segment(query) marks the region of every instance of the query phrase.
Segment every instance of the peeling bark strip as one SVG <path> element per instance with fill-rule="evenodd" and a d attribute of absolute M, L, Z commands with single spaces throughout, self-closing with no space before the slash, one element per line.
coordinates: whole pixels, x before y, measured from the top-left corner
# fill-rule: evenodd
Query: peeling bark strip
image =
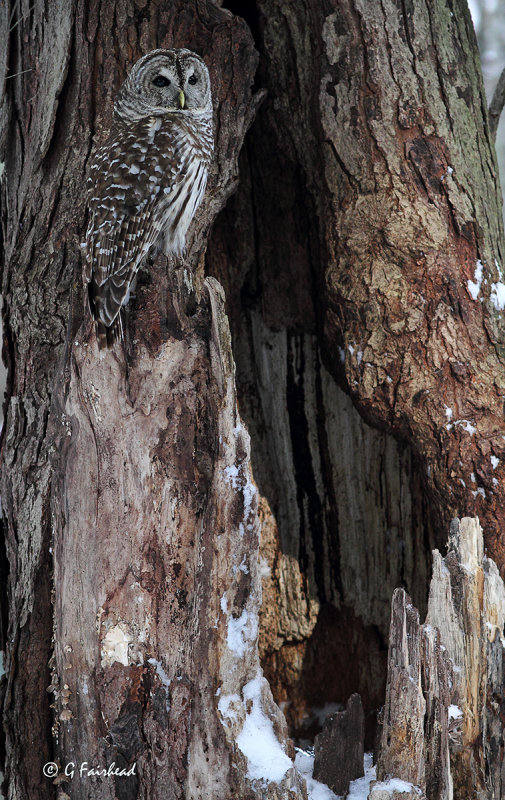
<path fill-rule="evenodd" d="M 429 800 L 449 800 L 454 797 L 482 799 L 503 797 L 504 747 L 503 714 L 505 687 L 504 659 L 505 587 L 494 562 L 484 555 L 482 532 L 478 520 L 467 518 L 452 522 L 447 554 L 444 558 L 435 550 L 426 624 L 420 626 L 417 612 L 403 589 L 398 589 L 393 597 L 389 648 L 386 702 L 383 714 L 377 773 L 379 783 L 372 787 L 370 800 L 394 797 L 394 779 L 387 794 L 385 786 L 391 778 L 411 784 L 412 797 L 425 797 Z"/>

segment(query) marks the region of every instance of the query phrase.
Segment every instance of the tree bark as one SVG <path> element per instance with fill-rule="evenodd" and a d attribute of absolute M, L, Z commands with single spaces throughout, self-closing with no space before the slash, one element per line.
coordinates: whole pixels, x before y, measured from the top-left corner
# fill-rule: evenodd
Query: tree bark
<path fill-rule="evenodd" d="M 259 100 L 250 94 L 257 58 L 246 26 L 210 2 L 155 4 L 131 16 L 127 5 L 65 4 L 46 19 L 42 5 L 14 7 L 8 77 L 13 76 L 4 100 L 7 165 L 3 187 L 7 215 L 4 220 L 6 328 L 11 357 L 10 394 L 3 451 L 2 492 L 7 518 L 10 615 L 7 648 L 6 731 L 6 782 L 8 798 L 83 797 L 280 797 L 285 790 L 301 798 L 305 792 L 288 756 L 286 725 L 261 674 L 257 650 L 258 613 L 261 595 L 257 566 L 258 532 L 255 489 L 250 479 L 249 442 L 236 408 L 233 361 L 221 290 L 215 281 L 204 281 L 201 266 L 209 228 L 236 184 L 238 152 Z M 110 122 L 113 96 L 129 64 L 151 48 L 185 45 L 203 53 L 210 67 L 216 111 L 216 146 L 210 190 L 192 233 L 184 265 L 171 263 L 160 253 L 140 283 L 138 305 L 129 318 L 127 344 L 100 356 L 83 296 L 78 243 L 84 226 L 83 182 L 95 124 L 100 142 Z M 54 762 L 60 771 L 53 783 L 41 774 L 44 762 Z M 103 777 L 92 772 L 113 765 L 129 775 Z M 272 752 L 256 751 L 254 738 L 266 739 Z M 114 47 L 115 20 L 121 33 Z M 53 696 L 53 721 L 46 687 Z"/>
<path fill-rule="evenodd" d="M 482 530 L 477 519 L 453 520 L 445 558 L 436 550 L 433 554 L 433 572 L 425 625 L 419 625 L 419 616 L 403 589 L 398 589 L 393 596 L 389 645 L 387 689 L 381 732 L 377 768 L 379 783 L 371 787 L 370 800 L 379 800 L 389 781 L 393 782 L 384 798 L 393 797 L 392 788 L 396 779 L 412 785 L 412 796 L 422 796 L 430 800 L 446 800 L 470 797 L 480 800 L 503 797 L 503 727 L 502 714 L 504 686 L 503 628 L 505 620 L 505 587 L 494 562 L 484 555 Z"/>
<path fill-rule="evenodd" d="M 383 703 L 390 597 L 396 586 L 405 586 L 421 613 L 425 613 L 431 549 L 444 545 L 445 532 L 454 514 L 478 513 L 489 552 L 503 570 L 503 392 L 502 231 L 499 184 L 494 149 L 489 131 L 476 42 L 466 2 L 367 3 L 356 0 L 322 3 L 261 0 L 245 12 L 261 55 L 257 80 L 269 93 L 246 140 L 239 191 L 216 224 L 207 255 L 208 268 L 225 286 L 236 361 L 239 401 L 252 437 L 253 470 L 262 496 L 263 532 L 272 575 L 263 582 L 267 598 L 261 645 L 267 675 L 293 727 L 300 729 L 305 711 L 329 700 L 345 703 L 352 692 L 359 692 L 367 712 Z M 350 652 L 361 668 L 346 670 Z"/>
<path fill-rule="evenodd" d="M 369 745 L 373 738 L 376 708 L 384 701 L 390 598 L 395 586 L 404 586 L 424 615 L 432 547 L 441 547 L 452 514 L 479 513 L 489 551 L 503 570 L 503 410 L 502 235 L 498 181 L 471 21 L 464 0 L 367 3 L 363 0 L 225 2 L 249 24 L 207 0 L 99 4 L 74 0 L 50 8 L 23 0 L 0 9 L 2 99 L 0 123 L 5 352 L 9 363 L 8 403 L 2 442 L 1 483 L 8 579 L 5 713 L 8 797 L 51 797 L 52 787 L 39 773 L 44 761 L 81 753 L 95 723 L 113 731 L 102 753 L 95 741 L 86 756 L 109 757 L 114 742 L 128 764 L 138 756 L 143 766 L 139 786 L 157 792 L 161 773 L 145 764 L 149 736 L 168 744 L 170 730 L 183 730 L 187 704 L 198 695 L 218 749 L 239 766 L 234 791 L 247 793 L 249 762 L 233 744 L 257 699 L 253 630 L 236 675 L 223 677 L 223 696 L 239 698 L 238 706 L 211 698 L 231 657 L 223 643 L 259 602 L 255 526 L 240 540 L 235 529 L 243 506 L 248 446 L 236 442 L 232 374 L 219 288 L 204 277 L 212 274 L 224 285 L 236 364 L 238 404 L 249 431 L 264 558 L 260 650 L 265 673 L 294 733 L 314 707 L 362 695 Z M 218 134 L 214 174 L 183 267 L 158 256 L 141 278 L 138 301 L 130 307 L 126 353 L 97 360 L 82 298 L 79 244 L 84 227 L 84 179 L 90 154 L 108 128 L 114 94 L 132 61 L 155 46 L 189 46 L 203 54 L 211 70 Z M 165 765 L 169 782 L 198 791 L 192 765 L 184 763 L 184 750 L 204 728 L 199 722 Z M 223 551 L 251 558 L 233 564 L 243 590 L 227 586 L 223 558 L 207 537 L 223 516 Z M 236 185 L 238 152 L 258 104 L 251 94 L 257 60 L 249 30 L 261 55 L 255 84 L 268 92 L 242 152 L 240 191 L 220 210 Z M 282 744 L 287 732 L 265 689 L 259 702 Z M 164 482 L 181 487 L 173 517 L 160 493 Z M 145 639 L 134 596 L 155 609 Z M 55 750 L 48 684 L 54 689 L 59 743 Z M 168 712 L 165 689 L 183 675 Z M 236 468 L 242 477 L 227 485 L 219 471 Z M 214 611 L 220 611 L 214 639 L 206 626 Z M 227 762 L 218 775 L 221 794 L 229 778 Z M 177 608 L 180 620 L 168 623 L 162 611 Z M 169 661 L 167 641 L 183 651 Z M 120 444 L 125 436 L 132 443 L 122 461 Z M 206 664 L 197 674 L 190 652 Z M 73 626 L 87 619 L 84 638 Z M 83 675 L 92 699 L 83 702 Z M 186 538 L 198 524 L 200 539 Z M 132 681 L 121 695 L 122 676 Z"/>

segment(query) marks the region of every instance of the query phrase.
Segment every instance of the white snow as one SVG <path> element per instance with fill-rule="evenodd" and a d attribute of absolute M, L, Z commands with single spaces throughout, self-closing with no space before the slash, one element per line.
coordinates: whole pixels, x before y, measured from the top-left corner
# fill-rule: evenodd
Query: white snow
<path fill-rule="evenodd" d="M 463 717 L 463 713 L 461 709 L 457 705 L 451 704 L 448 708 L 448 718 L 449 720 L 462 718 Z"/>
<path fill-rule="evenodd" d="M 225 695 L 220 698 L 218 705 L 218 710 L 226 721 L 237 721 L 237 713 L 236 706 L 241 707 L 241 700 L 237 693 L 230 695 Z"/>
<path fill-rule="evenodd" d="M 421 796 L 422 792 L 420 788 L 410 783 L 397 778 L 390 778 L 389 780 L 375 784 L 374 789 L 383 790 L 391 792 L 393 791 L 407 793 L 414 792 Z"/>
<path fill-rule="evenodd" d="M 239 468 L 235 465 L 231 465 L 225 468 L 224 467 L 224 472 L 229 482 L 233 488 L 237 488 L 239 475 Z"/>
<path fill-rule="evenodd" d="M 248 761 L 248 777 L 253 780 L 257 779 L 276 782 L 281 781 L 285 774 L 293 765 L 291 760 L 284 751 L 274 732 L 272 721 L 263 713 L 261 701 L 261 686 L 267 682 L 258 671 L 257 676 L 246 684 L 243 689 L 244 702 L 248 710 L 243 727 L 237 738 L 237 745 Z"/>
<path fill-rule="evenodd" d="M 491 288 L 490 299 L 497 311 L 502 311 L 505 307 L 505 284 L 500 281 L 499 282 L 491 284 Z"/>
<path fill-rule="evenodd" d="M 256 615 L 252 614 L 244 609 L 240 617 L 236 619 L 231 615 L 228 622 L 227 643 L 229 650 L 236 654 L 239 658 L 243 656 L 250 643 L 255 641 L 258 633 L 258 621 Z"/>
<path fill-rule="evenodd" d="M 468 280 L 467 284 L 468 290 L 473 300 L 477 300 L 480 290 L 482 282 L 483 272 L 483 266 L 480 260 L 477 260 L 476 264 L 476 268 L 474 274 L 474 281 Z"/>
<path fill-rule="evenodd" d="M 373 764 L 373 753 L 365 753 L 364 758 L 364 766 L 365 774 L 363 777 L 351 782 L 349 792 L 347 796 L 347 800 L 367 800 L 371 781 L 376 779 L 376 768 Z"/>
<path fill-rule="evenodd" d="M 228 612 L 228 601 L 225 593 L 221 598 L 220 603 L 221 611 L 225 614 L 229 613 Z"/>
<path fill-rule="evenodd" d="M 472 482 L 475 483 L 476 483 L 476 478 L 474 473 L 472 472 L 470 477 Z"/>
<path fill-rule="evenodd" d="M 452 409 L 449 407 L 445 405 L 444 407 L 445 409 L 445 414 L 448 421 L 449 421 L 452 419 L 453 413 Z"/>
<path fill-rule="evenodd" d="M 468 420 L 465 419 L 455 420 L 454 426 L 461 426 L 469 435 L 473 436 L 477 430 L 475 426 Z"/>
<path fill-rule="evenodd" d="M 500 459 L 493 455 L 490 458 L 493 469 L 493 470 L 497 468 L 498 464 L 500 463 Z"/>
<path fill-rule="evenodd" d="M 473 491 L 472 490 L 472 494 L 475 498 L 478 495 L 483 496 L 481 497 L 486 498 L 486 493 L 484 488 L 482 487 L 478 487 L 477 490 Z"/>

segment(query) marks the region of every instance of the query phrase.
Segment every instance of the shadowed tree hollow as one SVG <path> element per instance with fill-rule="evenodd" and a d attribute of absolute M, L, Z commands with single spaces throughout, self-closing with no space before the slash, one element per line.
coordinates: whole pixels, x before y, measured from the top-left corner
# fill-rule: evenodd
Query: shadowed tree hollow
<path fill-rule="evenodd" d="M 291 737 L 310 738 L 317 729 L 318 709 L 361 693 L 368 745 L 373 741 L 377 708 L 383 703 L 390 602 L 394 587 L 405 586 L 419 610 L 425 612 L 432 548 L 443 545 L 451 516 L 478 513 L 488 551 L 503 572 L 505 417 L 503 236 L 499 182 L 475 38 L 466 0 L 253 2 L 169 1 L 30 3 L 0 5 L 1 150 L 4 353 L 9 372 L 1 455 L 5 675 L 2 682 L 6 798 L 198 798 L 303 797 L 303 782 L 291 764 Z M 160 248 L 145 265 L 126 313 L 126 342 L 100 354 L 86 303 L 80 245 L 86 226 L 85 179 L 92 154 L 107 136 L 115 95 L 133 62 L 156 47 L 188 47 L 203 57 L 211 74 L 216 145 L 206 197 L 191 227 L 185 259 L 168 259 Z M 44 763 L 137 766 L 130 777 L 49 779 L 41 774 Z M 276 766 L 250 745 L 256 735 L 266 741 Z"/>

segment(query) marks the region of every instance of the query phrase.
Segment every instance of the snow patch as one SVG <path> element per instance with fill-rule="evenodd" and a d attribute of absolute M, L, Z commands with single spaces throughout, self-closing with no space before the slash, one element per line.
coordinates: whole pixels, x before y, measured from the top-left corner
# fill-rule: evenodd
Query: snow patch
<path fill-rule="evenodd" d="M 244 610 L 239 618 L 230 617 L 228 622 L 227 643 L 229 650 L 236 654 L 239 658 L 243 656 L 250 643 L 256 640 L 258 632 L 258 624 L 257 617 L 246 610 Z"/>
<path fill-rule="evenodd" d="M 476 268 L 474 274 L 474 281 L 468 280 L 467 285 L 468 290 L 473 300 L 476 301 L 480 291 L 483 277 L 483 266 L 481 261 L 477 260 L 476 264 Z"/>
<path fill-rule="evenodd" d="M 218 709 L 225 721 L 230 724 L 238 720 L 238 713 L 237 709 L 242 706 L 241 700 L 238 694 L 232 694 L 230 695 L 223 695 L 220 699 L 218 705 Z"/>
<path fill-rule="evenodd" d="M 237 620 L 232 616 L 228 621 L 228 636 L 227 640 L 228 648 L 233 653 L 241 659 L 250 643 L 255 641 L 258 634 L 258 618 L 245 609 Z"/>
<path fill-rule="evenodd" d="M 149 658 L 147 662 L 155 666 L 157 674 L 165 690 L 166 696 L 166 707 L 167 713 L 169 712 L 171 707 L 170 698 L 170 694 L 169 687 L 170 689 L 171 680 L 168 676 L 163 667 L 160 661 L 153 658 Z"/>
<path fill-rule="evenodd" d="M 444 407 L 445 409 L 445 414 L 448 421 L 449 421 L 452 419 L 453 413 L 452 409 L 449 407 L 445 405 Z"/>
<path fill-rule="evenodd" d="M 492 303 L 497 311 L 502 311 L 505 307 L 505 284 L 500 281 L 499 282 L 491 284 L 491 288 L 490 299 Z"/>
<path fill-rule="evenodd" d="M 243 727 L 237 738 L 237 745 L 248 761 L 248 770 L 247 777 L 253 780 L 264 780 L 268 782 L 279 782 L 293 765 L 291 760 L 284 751 L 274 732 L 272 721 L 263 713 L 261 701 L 261 690 L 266 681 L 259 672 L 256 677 L 245 685 L 243 689 L 243 696 L 245 704 L 248 709 Z"/>
<path fill-rule="evenodd" d="M 406 781 L 396 778 L 390 778 L 389 780 L 375 784 L 373 788 L 375 790 L 379 790 L 391 792 L 393 791 L 405 793 L 410 793 L 414 792 L 420 796 L 423 794 L 420 788 Z"/>
<path fill-rule="evenodd" d="M 463 713 L 459 706 L 452 704 L 448 707 L 448 717 L 449 721 L 455 719 L 459 719 L 463 717 Z"/>
<path fill-rule="evenodd" d="M 455 420 L 454 426 L 461 426 L 469 435 L 473 436 L 476 432 L 476 427 L 468 420 L 465 419 Z"/>
<path fill-rule="evenodd" d="M 500 459 L 493 455 L 489 457 L 492 465 L 493 470 L 495 470 L 500 462 Z"/>

